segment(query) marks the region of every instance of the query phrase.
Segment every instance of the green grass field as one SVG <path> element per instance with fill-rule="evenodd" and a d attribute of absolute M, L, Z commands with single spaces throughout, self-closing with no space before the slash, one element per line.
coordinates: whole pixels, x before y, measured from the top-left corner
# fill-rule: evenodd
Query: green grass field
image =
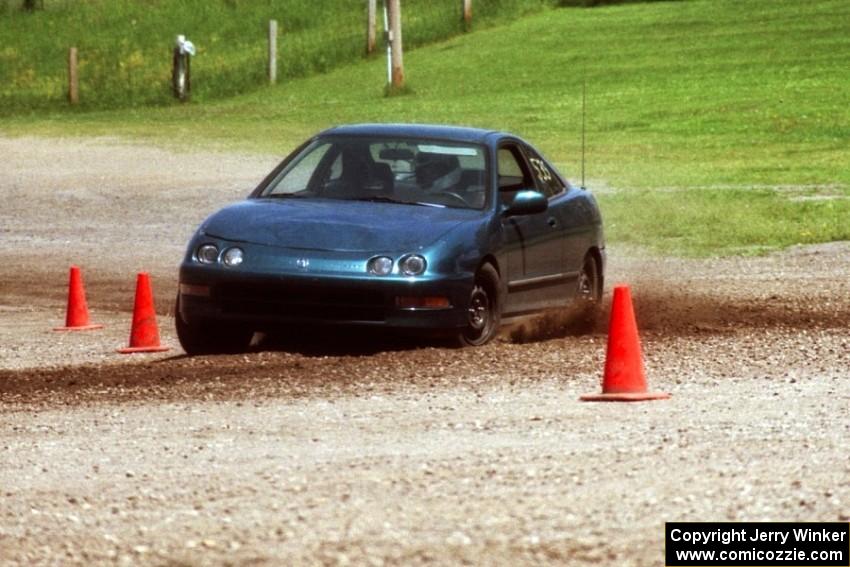
<path fill-rule="evenodd" d="M 688 2 L 635 4 L 588 9 L 545 9 L 539 13 L 408 52 L 404 58 L 411 95 L 384 98 L 385 61 L 379 59 L 355 62 L 320 75 L 288 81 L 225 100 L 116 111 L 67 112 L 6 116 L 0 126 L 5 134 L 117 135 L 157 142 L 199 143 L 207 146 L 285 153 L 311 133 L 333 124 L 366 121 L 443 122 L 510 130 L 527 137 L 559 165 L 569 178 L 579 179 L 581 86 L 586 77 L 588 97 L 588 181 L 599 193 L 610 239 L 685 255 L 752 254 L 796 244 L 850 239 L 850 4 L 846 0 L 697 0 Z"/>
<path fill-rule="evenodd" d="M 75 45 L 79 51 L 80 99 L 83 110 L 170 104 L 172 99 L 169 87 L 171 52 L 177 33 L 195 42 L 199 54 L 193 59 L 193 97 L 200 102 L 225 98 L 267 85 L 267 31 L 270 18 L 279 21 L 279 78 L 311 76 L 363 58 L 365 54 L 366 0 L 172 0 L 152 2 L 145 0 L 42 0 L 45 9 L 29 13 L 20 10 L 21 0 L 0 0 L 0 115 L 36 110 L 60 109 L 65 105 L 67 49 Z M 412 48 L 464 32 L 459 0 L 405 0 L 403 4 L 404 39 Z M 553 4 L 555 0 L 476 0 L 476 28 L 512 19 Z M 379 8 L 377 37 L 379 46 L 384 46 L 382 13 Z"/>

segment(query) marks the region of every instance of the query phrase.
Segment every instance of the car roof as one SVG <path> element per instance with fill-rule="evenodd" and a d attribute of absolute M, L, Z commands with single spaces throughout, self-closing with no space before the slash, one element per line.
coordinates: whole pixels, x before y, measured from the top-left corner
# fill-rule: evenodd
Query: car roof
<path fill-rule="evenodd" d="M 486 143 L 491 136 L 501 134 L 496 131 L 477 128 L 442 125 L 416 124 L 383 124 L 361 124 L 343 125 L 328 129 L 320 133 L 320 136 L 331 135 L 378 136 L 391 136 L 440 139 L 452 141 Z"/>

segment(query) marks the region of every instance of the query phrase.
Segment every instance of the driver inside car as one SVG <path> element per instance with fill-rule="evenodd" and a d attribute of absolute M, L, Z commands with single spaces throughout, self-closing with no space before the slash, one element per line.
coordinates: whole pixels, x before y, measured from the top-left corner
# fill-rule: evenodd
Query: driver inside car
<path fill-rule="evenodd" d="M 416 156 L 415 173 L 417 182 L 422 190 L 427 193 L 438 193 L 456 190 L 456 186 L 460 181 L 463 173 L 458 158 L 454 155 L 420 152 Z"/>

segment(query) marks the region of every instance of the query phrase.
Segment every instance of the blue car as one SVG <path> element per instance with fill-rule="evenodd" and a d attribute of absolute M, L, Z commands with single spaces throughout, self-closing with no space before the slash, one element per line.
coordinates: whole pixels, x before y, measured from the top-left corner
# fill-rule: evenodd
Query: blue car
<path fill-rule="evenodd" d="M 572 186 L 535 148 L 518 137 L 502 132 L 447 126 L 378 124 L 341 126 L 324 131 L 304 143 L 278 165 L 244 201 L 228 206 L 209 217 L 192 237 L 180 269 L 176 324 L 179 339 L 187 354 L 244 351 L 255 331 L 273 331 L 319 325 L 341 325 L 413 330 L 448 335 L 460 345 L 481 345 L 491 340 L 507 320 L 554 308 L 577 307 L 581 317 L 591 317 L 602 295 L 605 257 L 602 223 L 597 203 L 589 191 Z"/>

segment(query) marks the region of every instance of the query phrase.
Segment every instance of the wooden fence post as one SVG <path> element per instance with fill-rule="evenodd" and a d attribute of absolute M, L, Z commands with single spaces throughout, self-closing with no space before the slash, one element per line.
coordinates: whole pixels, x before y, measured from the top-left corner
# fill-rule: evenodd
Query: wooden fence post
<path fill-rule="evenodd" d="M 376 45 L 376 0 L 368 0 L 367 19 L 367 30 L 366 53 L 367 55 L 371 55 L 375 51 Z"/>
<path fill-rule="evenodd" d="M 392 86 L 395 88 L 402 88 L 404 84 L 403 51 L 402 38 L 401 13 L 400 0 L 388 0 L 389 4 L 389 20 L 392 62 Z"/>
<path fill-rule="evenodd" d="M 462 16 L 465 29 L 470 29 L 472 22 L 472 0 L 462 0 Z"/>
<path fill-rule="evenodd" d="M 189 50 L 187 43 L 191 46 L 191 42 L 187 42 L 184 35 L 178 35 L 173 49 L 172 64 L 172 88 L 174 96 L 181 102 L 185 102 L 189 100 L 191 95 L 191 78 L 190 53 L 195 51 L 193 47 Z"/>
<path fill-rule="evenodd" d="M 268 39 L 268 76 L 270 84 L 276 83 L 277 73 L 277 45 L 278 25 L 276 20 L 269 20 Z"/>
<path fill-rule="evenodd" d="M 74 105 L 78 104 L 79 100 L 78 73 L 78 53 L 76 47 L 70 47 L 68 54 L 68 99 L 70 104 Z"/>

